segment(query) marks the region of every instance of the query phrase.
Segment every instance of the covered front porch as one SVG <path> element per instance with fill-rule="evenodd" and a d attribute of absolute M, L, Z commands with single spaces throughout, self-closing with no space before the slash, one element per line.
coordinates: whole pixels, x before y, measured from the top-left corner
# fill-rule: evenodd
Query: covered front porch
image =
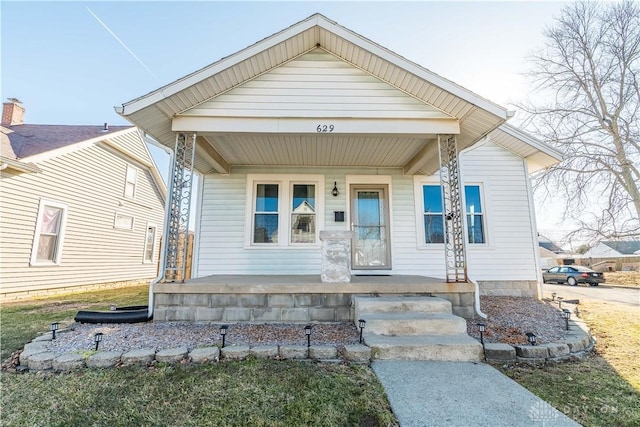
<path fill-rule="evenodd" d="M 447 282 L 441 279 L 414 275 L 352 275 L 350 283 L 322 283 L 319 275 L 213 275 L 187 280 L 183 283 L 158 283 L 154 288 L 154 321 L 232 322 L 283 322 L 287 323 L 308 322 L 354 322 L 353 297 L 362 295 L 377 296 L 435 296 L 443 298 L 451 302 L 453 313 L 463 317 L 474 317 L 474 284 L 465 282 Z"/>

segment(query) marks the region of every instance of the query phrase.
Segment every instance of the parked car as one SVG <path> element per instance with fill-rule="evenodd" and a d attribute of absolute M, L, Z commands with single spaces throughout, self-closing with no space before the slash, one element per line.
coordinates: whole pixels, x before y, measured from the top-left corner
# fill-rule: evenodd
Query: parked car
<path fill-rule="evenodd" d="M 601 283 L 605 282 L 604 274 L 582 266 L 556 266 L 558 267 L 553 267 L 543 272 L 543 282 L 546 283 L 552 282 L 559 283 L 567 283 L 572 286 L 575 286 L 579 283 L 586 283 L 592 286 L 597 286 Z"/>

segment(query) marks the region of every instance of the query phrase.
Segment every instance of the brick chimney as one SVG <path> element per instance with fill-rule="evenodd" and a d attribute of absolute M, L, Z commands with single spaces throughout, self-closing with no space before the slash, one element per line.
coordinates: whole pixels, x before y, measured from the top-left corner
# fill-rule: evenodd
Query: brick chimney
<path fill-rule="evenodd" d="M 2 118 L 1 122 L 2 126 L 7 126 L 20 125 L 24 124 L 24 117 L 25 109 L 22 105 L 21 101 L 16 98 L 8 98 L 8 102 L 3 102 Z"/>

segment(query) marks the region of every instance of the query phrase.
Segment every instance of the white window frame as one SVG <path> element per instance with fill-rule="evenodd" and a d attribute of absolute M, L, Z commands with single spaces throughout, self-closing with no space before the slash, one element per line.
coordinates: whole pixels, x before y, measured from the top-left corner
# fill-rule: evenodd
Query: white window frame
<path fill-rule="evenodd" d="M 148 222 L 146 226 L 145 231 L 143 257 L 143 264 L 148 264 L 157 262 L 156 255 L 156 249 L 155 251 L 157 241 L 158 229 L 156 224 Z M 146 258 L 146 255 L 149 248 L 148 245 L 148 233 L 150 228 L 153 228 L 153 239 L 151 245 L 152 246 L 151 251 L 151 258 L 149 259 Z"/>
<path fill-rule="evenodd" d="M 484 182 L 478 181 L 462 182 L 462 187 L 463 231 L 467 248 L 476 248 L 489 247 L 489 240 L 488 215 L 486 199 L 485 195 L 487 186 Z M 416 243 L 418 249 L 433 249 L 442 250 L 444 247 L 444 243 L 425 243 L 423 193 L 423 185 L 441 185 L 438 175 L 428 176 L 414 176 L 414 192 L 416 225 Z M 469 243 L 468 238 L 466 202 L 466 192 L 464 188 L 468 186 L 478 186 L 480 191 L 480 201 L 482 209 L 482 221 L 484 237 L 484 243 Z"/>
<path fill-rule="evenodd" d="M 114 229 L 130 231 L 133 231 L 135 227 L 135 216 L 131 214 L 124 212 L 120 211 L 116 211 L 114 215 L 114 219 L 113 226 Z M 122 217 L 130 217 L 131 219 L 131 226 L 129 227 L 123 227 L 118 225 L 118 221 L 117 220 L 119 216 Z"/>
<path fill-rule="evenodd" d="M 246 184 L 245 248 L 277 249 L 315 248 L 320 246 L 319 231 L 324 228 L 325 190 L 324 175 L 314 174 L 248 174 Z M 291 243 L 291 228 L 293 184 L 316 185 L 316 231 L 315 243 Z M 253 243 L 255 204 L 255 195 L 258 184 L 278 184 L 278 243 Z"/>
<path fill-rule="evenodd" d="M 40 199 L 33 244 L 30 260 L 30 266 L 43 266 L 60 265 L 65 234 L 68 209 L 68 205 L 64 203 L 52 200 L 44 199 Z M 51 207 L 63 210 L 59 225 L 56 244 L 54 251 L 54 260 L 38 260 L 37 257 L 42 227 L 42 220 L 44 213 L 45 207 Z"/>
<path fill-rule="evenodd" d="M 125 176 L 124 197 L 128 199 L 135 200 L 136 195 L 137 191 L 137 180 L 140 170 L 132 165 L 127 165 L 127 168 Z M 132 195 L 127 194 L 127 189 L 130 183 L 133 188 Z M 133 181 L 130 180 L 130 173 L 133 173 Z"/>

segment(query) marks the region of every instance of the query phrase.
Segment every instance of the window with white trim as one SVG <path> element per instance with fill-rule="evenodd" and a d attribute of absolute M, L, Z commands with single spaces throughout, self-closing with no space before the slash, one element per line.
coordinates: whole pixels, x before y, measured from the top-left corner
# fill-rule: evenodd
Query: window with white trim
<path fill-rule="evenodd" d="M 442 201 L 442 190 L 440 185 L 424 184 L 421 185 L 422 199 L 422 210 L 424 237 L 423 241 L 425 244 L 444 243 L 445 236 L 444 223 L 444 215 Z M 464 185 L 464 193 L 465 213 L 467 233 L 467 239 L 470 244 L 482 244 L 486 243 L 484 220 L 481 197 L 481 189 L 480 185 Z"/>
<path fill-rule="evenodd" d="M 134 199 L 135 197 L 137 181 L 138 170 L 131 165 L 127 165 L 124 196 L 127 198 Z"/>
<path fill-rule="evenodd" d="M 323 201 L 322 192 L 324 187 L 323 182 L 323 177 L 318 175 L 248 175 L 247 186 L 248 198 L 251 208 L 250 215 L 247 219 L 248 244 L 255 246 L 268 246 L 275 247 L 309 245 L 315 245 L 319 243 L 318 228 L 323 220 L 323 216 L 319 209 Z"/>
<path fill-rule="evenodd" d="M 119 229 L 129 230 L 133 230 L 134 224 L 134 217 L 130 215 L 118 212 L 116 211 L 114 221 L 114 228 Z"/>
<path fill-rule="evenodd" d="M 156 237 L 156 233 L 157 227 L 153 224 L 147 224 L 147 227 L 145 237 L 145 241 L 143 263 L 153 263 L 154 261 Z"/>
<path fill-rule="evenodd" d="M 41 199 L 39 206 L 34 239 L 30 263 L 33 265 L 43 265 L 60 264 L 68 206 L 63 203 Z"/>

